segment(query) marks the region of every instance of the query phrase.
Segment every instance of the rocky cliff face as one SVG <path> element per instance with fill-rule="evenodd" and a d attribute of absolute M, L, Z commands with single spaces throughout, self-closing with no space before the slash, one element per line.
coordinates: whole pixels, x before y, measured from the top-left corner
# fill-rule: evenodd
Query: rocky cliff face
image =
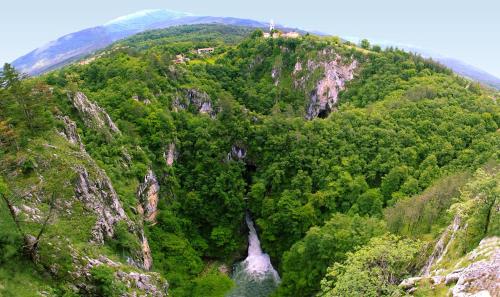
<path fill-rule="evenodd" d="M 111 134 L 116 133 L 120 133 L 118 128 L 104 109 L 100 107 L 95 103 L 90 101 L 82 92 L 77 92 L 72 96 L 68 95 L 73 105 L 77 110 L 79 114 L 86 126 L 93 129 Z"/>
<path fill-rule="evenodd" d="M 99 167 L 94 167 L 95 172 L 95 176 L 91 176 L 84 166 L 74 168 L 77 173 L 75 192 L 75 197 L 84 204 L 86 208 L 94 213 L 96 217 L 96 221 L 94 226 L 91 231 L 91 242 L 98 244 L 103 244 L 105 240 L 113 238 L 115 233 L 115 227 L 118 222 L 122 221 L 128 226 L 129 232 L 135 235 L 140 245 L 140 250 L 134 252 L 134 258 L 129 262 L 138 267 L 148 270 L 152 267 L 152 261 L 151 252 L 142 225 L 131 220 L 125 213 L 118 196 L 113 187 L 109 178 Z"/>
<path fill-rule="evenodd" d="M 145 236 L 143 227 L 139 231 L 139 239 L 141 244 L 142 258 L 142 265 L 144 269 L 149 271 L 153 265 L 153 261 L 151 252 L 147 237 Z"/>
<path fill-rule="evenodd" d="M 349 63 L 343 62 L 341 57 L 330 50 L 326 49 L 318 53 L 318 60 L 297 61 L 292 74 L 294 78 L 294 87 L 301 88 L 308 92 L 309 100 L 308 106 L 306 112 L 306 118 L 310 120 L 317 117 L 326 117 L 336 106 L 338 99 L 339 92 L 345 89 L 345 83 L 354 78 L 354 71 L 357 67 L 356 59 Z M 314 73 L 319 71 L 322 74 L 311 91 L 307 89 L 307 82 L 311 80 Z"/>
<path fill-rule="evenodd" d="M 142 223 L 127 214 L 121 201 L 105 171 L 100 168 L 85 150 L 76 129 L 76 125 L 68 116 L 59 116 L 63 125 L 60 132 L 42 140 L 33 141 L 28 149 L 19 153 L 23 160 L 25 154 L 32 155 L 31 151 L 37 151 L 33 158 L 36 165 L 36 173 L 26 176 L 13 167 L 14 172 L 9 173 L 9 183 L 14 195 L 25 198 L 14 203 L 12 208 L 16 219 L 30 223 L 29 228 L 25 228 L 27 243 L 37 245 L 32 259 L 51 275 L 70 283 L 77 294 L 92 295 L 94 285 L 89 270 L 96 265 L 105 265 L 113 268 L 116 280 L 124 284 L 131 296 L 167 296 L 168 283 L 158 275 L 143 271 L 152 268 L 152 256 Z M 120 232 L 128 232 L 128 241 L 136 241 L 128 251 L 128 259 L 123 258 L 121 262 L 108 260 L 113 256 L 106 244 L 118 241 L 118 227 L 122 228 Z M 38 231 L 44 223 L 48 224 L 44 228 L 49 235 L 44 234 L 37 240 Z"/>
<path fill-rule="evenodd" d="M 495 171 L 488 173 L 481 169 L 476 172 L 475 179 L 463 188 L 457 202 L 451 206 L 450 210 L 454 213 L 454 218 L 438 239 L 419 276 L 406 279 L 399 285 L 409 293 L 417 292 L 429 282 L 433 291 L 438 288 L 448 290 L 448 296 L 458 297 L 481 296 L 500 296 L 500 237 L 498 237 L 498 225 L 500 221 L 500 189 Z"/>
<path fill-rule="evenodd" d="M 84 146 L 79 135 L 77 131 L 76 123 L 73 121 L 67 116 L 58 116 L 60 117 L 56 117 L 63 122 L 64 126 L 64 130 L 59 133 L 66 138 L 71 144 L 78 146 L 82 150 L 84 150 Z"/>
<path fill-rule="evenodd" d="M 446 254 L 454 240 L 458 230 L 461 228 L 461 217 L 457 215 L 454 219 L 452 224 L 448 226 L 445 230 L 441 235 L 435 246 L 431 255 L 428 259 L 426 263 L 421 272 L 422 276 L 430 276 L 431 270 L 434 265 L 438 265 Z"/>
<path fill-rule="evenodd" d="M 118 221 L 125 220 L 129 221 L 115 192 L 109 179 L 103 172 L 99 170 L 96 178 L 91 178 L 85 167 L 78 167 L 74 169 L 77 173 L 76 187 L 75 190 L 76 198 L 82 202 L 86 207 L 94 212 L 97 217 L 96 223 L 92 230 L 92 242 L 103 244 L 106 238 L 112 238 L 114 234 L 114 226 Z"/>
<path fill-rule="evenodd" d="M 163 156 L 168 167 L 172 167 L 174 162 L 177 158 L 177 153 L 175 143 L 171 142 L 173 143 L 170 143 Z"/>
<path fill-rule="evenodd" d="M 399 286 L 411 293 L 418 289 L 419 283 L 429 281 L 433 287 L 441 285 L 450 286 L 449 295 L 454 297 L 493 296 L 500 296 L 500 237 L 490 237 L 482 240 L 476 249 L 470 252 L 457 263 L 452 270 L 438 269 L 419 277 L 414 277 L 404 280 Z"/>
<path fill-rule="evenodd" d="M 445 277 L 445 283 L 448 284 L 456 283 L 452 290 L 453 297 L 480 296 L 500 296 L 500 237 L 490 237 L 482 240 L 477 248 L 470 252 L 463 261 L 472 262 L 470 265 L 455 270 Z"/>
<path fill-rule="evenodd" d="M 145 221 L 150 222 L 155 222 L 157 213 L 157 207 L 159 199 L 159 191 L 160 187 L 155 174 L 150 168 L 144 178 L 144 182 L 139 185 L 137 192 L 137 196 L 139 200 L 140 204 L 138 206 L 139 213 L 143 215 Z"/>
<path fill-rule="evenodd" d="M 114 276 L 115 280 L 125 285 L 128 289 L 128 293 L 123 296 L 144 296 L 161 297 L 168 296 L 168 292 L 169 284 L 157 273 L 150 272 L 146 273 L 132 270 L 128 267 L 118 262 L 114 261 L 103 255 L 94 258 L 83 256 L 79 256 L 78 267 L 79 267 L 73 274 L 77 280 L 76 285 L 79 289 L 79 291 L 91 296 L 94 289 L 91 280 L 91 270 L 96 267 L 103 266 L 111 267 L 114 271 Z"/>
<path fill-rule="evenodd" d="M 235 160 L 236 161 L 241 161 L 245 159 L 246 157 L 247 152 L 245 148 L 242 147 L 237 145 L 233 145 L 231 148 L 231 151 L 228 153 L 227 157 L 227 161 Z"/>
<path fill-rule="evenodd" d="M 177 96 L 173 103 L 173 110 L 183 109 L 187 109 L 191 106 L 199 113 L 203 114 L 207 114 L 214 118 L 215 112 L 212 105 L 212 101 L 210 97 L 207 93 L 194 89 L 189 89 L 185 90 L 185 94 L 182 96 Z"/>

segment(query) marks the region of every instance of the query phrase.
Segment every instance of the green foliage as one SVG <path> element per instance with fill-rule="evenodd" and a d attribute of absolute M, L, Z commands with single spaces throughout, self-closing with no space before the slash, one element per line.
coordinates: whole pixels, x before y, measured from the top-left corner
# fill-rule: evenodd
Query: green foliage
<path fill-rule="evenodd" d="M 402 199 L 393 206 L 389 207 L 384 210 L 385 218 L 389 230 L 394 233 L 408 236 L 419 237 L 432 231 L 433 226 L 447 224 L 450 219 L 446 212 L 453 203 L 453 198 L 459 197 L 459 190 L 467 181 L 471 175 L 467 173 L 458 173 L 441 179 L 422 193 L 418 195 Z"/>
<path fill-rule="evenodd" d="M 284 278 L 278 296 L 306 296 L 316 293 L 327 268 L 346 259 L 346 253 L 359 249 L 372 237 L 385 233 L 384 223 L 378 219 L 384 212 L 390 232 L 417 237 L 432 235 L 450 219 L 446 212 L 464 179 L 454 173 L 475 169 L 489 160 L 498 159 L 500 112 L 489 91 L 456 76 L 435 62 L 392 48 L 383 50 L 366 42 L 359 48 L 338 38 L 308 35 L 295 39 L 278 38 L 264 39 L 261 31 L 248 28 L 217 25 L 195 25 L 144 32 L 109 47 L 87 65 L 73 65 L 38 78 L 27 79 L 6 64 L 0 78 L 0 170 L 11 189 L 19 190 L 41 185 L 40 193 L 59 192 L 62 198 L 74 196 L 74 166 L 90 167 L 77 148 L 55 134 L 65 128 L 54 116 L 65 115 L 74 120 L 87 152 L 111 179 L 127 214 L 133 220 L 138 220 L 136 191 L 148 168 L 154 171 L 160 184 L 158 222 L 146 227 L 155 269 L 168 279 L 173 296 L 222 295 L 231 286 L 228 278 L 215 271 L 207 272 L 206 263 L 214 260 L 228 263 L 243 256 L 246 246 L 245 211 L 249 210 L 255 219 L 262 245 Z M 329 62 L 340 55 L 343 64 L 358 61 L 354 78 L 340 95 L 336 112 L 324 119 L 305 120 L 304 115 L 317 82 L 324 75 L 322 67 L 310 72 L 307 63 Z M 71 258 L 67 248 L 59 254 L 52 240 L 63 235 L 72 240 L 77 248 L 88 247 L 89 231 L 96 220 L 77 202 L 71 214 L 60 212 L 51 222 L 41 248 L 43 259 L 70 271 Z M 81 91 L 105 110 L 121 130 L 120 134 L 106 135 L 87 125 L 67 98 L 76 91 Z M 483 235 L 495 234 L 499 224 L 492 207 L 496 202 L 487 200 L 467 219 L 471 227 L 458 251 L 470 250 Z M 0 251 L 4 256 L 0 261 L 17 258 L 20 243 L 6 209 L 1 209 Z M 115 226 L 115 236 L 103 249 L 108 253 L 126 256 L 138 248 L 138 243 L 124 222 Z M 109 294 L 120 291 L 110 271 L 95 271 L 96 282 Z M 209 99 L 214 114 L 201 114 L 195 100 L 187 96 L 193 90 Z M 373 244 L 367 254 L 352 255 L 352 270 L 359 273 L 355 258 L 377 259 L 379 244 Z M 175 162 L 167 167 L 165 157 L 171 144 L 175 144 Z M 244 149 L 247 155 L 241 160 L 230 156 L 233 147 Z M 404 265 L 396 256 L 391 266 L 399 277 Z M 197 55 L 195 48 L 216 47 L 212 55 Z M 365 281 L 370 284 L 377 272 L 367 269 Z M 180 54 L 189 60 L 182 64 L 172 61 Z M 0 181 L 0 194 L 7 191 Z M 41 205 L 42 212 L 46 210 L 46 198 Z M 384 283 L 381 287 L 390 290 L 392 285 Z M 406 241 L 390 238 L 396 244 Z M 295 70 L 298 61 L 303 70 Z"/>
<path fill-rule="evenodd" d="M 286 252 L 283 257 L 282 274 L 282 282 L 277 291 L 276 296 L 311 296 L 320 289 L 320 281 L 329 266 L 336 262 L 340 262 L 344 260 L 348 252 L 352 251 L 368 242 L 371 237 L 383 234 L 385 231 L 385 227 L 382 221 L 372 218 L 367 218 L 356 216 L 352 217 L 340 214 L 335 214 L 323 227 L 312 227 L 304 238 L 293 245 L 290 251 Z"/>
<path fill-rule="evenodd" d="M 403 239 L 393 235 L 386 235 L 371 239 L 366 246 L 353 253 L 348 253 L 345 263 L 336 263 L 328 269 L 328 272 L 325 277 L 321 282 L 321 292 L 318 296 L 332 297 L 335 296 L 372 297 L 383 296 L 401 296 L 405 294 L 398 286 L 401 280 L 412 272 L 412 268 L 414 264 L 414 259 L 420 250 L 421 246 L 419 243 L 408 239 Z"/>
<path fill-rule="evenodd" d="M 370 43 L 367 39 L 363 39 L 362 41 L 361 39 L 360 46 L 361 48 L 365 49 L 369 49 L 370 47 Z"/>
<path fill-rule="evenodd" d="M 47 292 L 48 296 L 59 296 L 72 297 L 76 295 L 65 294 L 55 295 L 58 290 L 58 284 L 54 282 L 48 277 L 44 275 L 28 260 L 21 258 L 14 258 L 4 263 L 0 263 L 0 296 L 5 297 L 30 297 L 39 295 L 39 292 Z"/>
<path fill-rule="evenodd" d="M 359 214 L 364 215 L 381 215 L 382 209 L 383 197 L 378 189 L 369 189 L 358 197 L 356 204 L 352 207 L 357 206 Z"/>
<path fill-rule="evenodd" d="M 0 122 L 9 123 L 8 128 L 16 127 L 16 134 L 21 137 L 20 142 L 23 144 L 27 142 L 29 137 L 43 132 L 52 126 L 52 116 L 49 109 L 52 98 L 48 86 L 40 80 L 34 79 L 27 80 L 25 75 L 18 74 L 13 67 L 6 63 L 3 69 L 0 73 Z"/>
<path fill-rule="evenodd" d="M 198 297 L 223 297 L 234 285 L 233 281 L 227 276 L 223 274 L 216 271 L 210 271 L 209 273 L 198 278 L 194 280 L 194 283 L 191 295 L 189 296 Z"/>
<path fill-rule="evenodd" d="M 109 244 L 120 254 L 124 256 L 130 256 L 134 252 L 140 249 L 141 247 L 136 236 L 130 231 L 125 221 L 119 221 L 114 227 L 114 237 Z"/>
<path fill-rule="evenodd" d="M 125 292 L 125 286 L 119 282 L 115 279 L 114 272 L 112 268 L 108 266 L 104 265 L 100 265 L 92 268 L 90 272 L 95 288 L 97 296 L 111 296 L 109 297 L 122 296 Z"/>
<path fill-rule="evenodd" d="M 365 106 L 373 102 L 381 100 L 391 93 L 400 90 L 404 92 L 408 92 L 407 96 L 413 99 L 428 98 L 430 87 L 414 87 L 416 80 L 425 81 L 427 85 L 434 85 L 437 81 L 437 74 L 451 74 L 451 71 L 431 60 L 426 60 L 418 56 L 409 54 L 397 49 L 389 48 L 382 52 L 370 54 L 366 57 L 361 57 L 363 61 L 359 75 L 356 80 L 348 82 L 346 91 L 340 96 L 340 100 L 344 102 L 349 102 L 357 106 Z M 455 87 L 458 82 L 465 87 L 466 81 L 456 78 L 453 79 L 448 76 L 445 77 L 454 83 L 448 86 L 442 85 L 438 87 L 439 91 L 438 95 L 451 95 L 450 93 L 458 92 L 463 93 L 464 89 L 460 90 Z M 409 89 L 413 86 L 413 90 Z"/>
<path fill-rule="evenodd" d="M 0 229 L 0 264 L 3 264 L 13 260 L 15 257 L 20 255 L 22 244 L 23 246 L 23 240 L 17 229 L 6 205 L 3 200 L 0 200 L 0 225 L 2 226 Z M 2 183 L 0 179 L 0 187 L 2 187 Z"/>
<path fill-rule="evenodd" d="M 499 230 L 494 227 L 499 225 L 500 216 L 496 213 L 500 198 L 500 185 L 498 175 L 498 165 L 492 172 L 488 172 L 483 169 L 479 169 L 475 174 L 473 179 L 461 190 L 461 194 L 458 202 L 451 206 L 451 210 L 454 215 L 460 217 L 463 228 L 459 230 L 452 248 L 453 253 L 449 257 L 459 257 L 474 249 L 479 243 L 481 239 L 487 236 L 499 236 Z"/>

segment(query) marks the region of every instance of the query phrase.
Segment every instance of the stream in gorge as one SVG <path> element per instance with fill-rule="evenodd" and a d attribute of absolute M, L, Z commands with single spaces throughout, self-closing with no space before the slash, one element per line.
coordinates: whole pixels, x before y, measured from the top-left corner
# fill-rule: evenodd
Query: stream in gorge
<path fill-rule="evenodd" d="M 235 282 L 235 288 L 230 291 L 225 297 L 267 297 L 276 289 L 280 282 L 280 278 L 278 273 L 274 268 L 271 263 L 269 255 L 263 252 L 261 248 L 259 239 L 253 222 L 248 212 L 246 215 L 246 223 L 249 229 L 249 233 L 248 242 L 249 242 L 247 259 L 234 265 L 232 277 Z"/>

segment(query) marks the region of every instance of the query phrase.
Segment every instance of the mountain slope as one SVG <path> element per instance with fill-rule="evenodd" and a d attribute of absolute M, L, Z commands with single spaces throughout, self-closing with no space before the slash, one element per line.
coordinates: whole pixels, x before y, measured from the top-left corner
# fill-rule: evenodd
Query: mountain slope
<path fill-rule="evenodd" d="M 489 73 L 474 66 L 465 63 L 459 60 L 451 58 L 441 58 L 437 57 L 436 60 L 445 65 L 451 69 L 455 72 L 461 75 L 482 83 L 486 85 L 500 90 L 500 78 L 494 76 Z"/>
<path fill-rule="evenodd" d="M 373 40 L 374 43 L 385 47 L 396 47 L 410 52 L 417 53 L 426 58 L 431 58 L 449 68 L 458 74 L 481 83 L 487 86 L 500 90 L 500 78 L 493 75 L 483 70 L 459 60 L 442 55 L 422 48 L 390 41 L 377 41 Z M 355 37 L 349 37 L 347 40 L 358 43 L 362 39 Z"/>
<path fill-rule="evenodd" d="M 402 46 L 403 49 L 413 52 L 418 53 L 427 58 L 431 58 L 435 60 L 449 68 L 458 74 L 481 83 L 487 86 L 500 90 L 500 78 L 497 77 L 491 74 L 472 65 L 470 65 L 460 60 L 433 53 L 428 51 L 421 48 L 410 47 L 406 46 Z"/>

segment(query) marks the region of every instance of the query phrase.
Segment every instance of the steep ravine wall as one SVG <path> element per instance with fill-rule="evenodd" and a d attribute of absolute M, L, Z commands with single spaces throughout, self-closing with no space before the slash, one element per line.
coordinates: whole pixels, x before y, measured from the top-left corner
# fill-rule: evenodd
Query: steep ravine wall
<path fill-rule="evenodd" d="M 355 60 L 348 62 L 343 61 L 342 57 L 331 50 L 326 49 L 319 52 L 316 59 L 310 59 L 306 61 L 297 61 L 291 76 L 294 78 L 294 87 L 304 90 L 309 100 L 306 110 L 306 119 L 310 120 L 319 117 L 326 117 L 329 113 L 333 111 L 338 103 L 338 98 L 340 91 L 344 90 L 346 83 L 354 78 L 354 72 L 359 63 Z M 312 82 L 314 86 L 312 90 L 308 89 L 307 86 L 313 78 L 313 74 L 318 71 L 322 73 L 320 77 L 317 81 Z"/>
<path fill-rule="evenodd" d="M 500 190 L 498 176 L 494 169 L 490 174 L 479 168 L 474 179 L 461 190 L 461 194 L 456 203 L 451 206 L 450 210 L 454 215 L 454 219 L 444 230 L 438 238 L 432 252 L 421 271 L 420 275 L 406 279 L 399 286 L 411 294 L 419 291 L 426 283 L 430 283 L 431 293 L 438 288 L 446 289 L 448 296 L 456 297 L 481 296 L 500 296 L 500 240 L 498 227 L 500 220 Z"/>
<path fill-rule="evenodd" d="M 22 154 L 29 154 L 33 151 L 39 152 L 32 157 L 36 166 L 33 173 L 23 175 L 18 172 L 6 173 L 11 177 L 8 181 L 14 195 L 26 197 L 21 200 L 16 200 L 14 207 L 16 217 L 31 224 L 25 228 L 29 236 L 37 235 L 37 227 L 47 221 L 46 234 L 42 234 L 35 261 L 52 276 L 70 283 L 75 292 L 86 295 L 93 294 L 94 286 L 91 271 L 94 267 L 103 265 L 111 268 L 114 273 L 114 278 L 126 286 L 128 294 L 135 296 L 168 296 L 168 283 L 159 274 L 147 272 L 153 266 L 150 248 L 143 227 L 142 221 L 130 216 L 124 209 L 122 202 L 106 172 L 100 168 L 87 152 L 77 131 L 76 123 L 67 116 L 60 116 L 56 119 L 61 121 L 60 132 L 32 142 L 26 152 L 18 152 Z M 119 232 L 128 232 L 138 243 L 126 256 L 115 254 L 107 244 L 115 240 L 119 224 L 125 227 Z M 50 196 L 54 197 L 51 203 Z"/>

